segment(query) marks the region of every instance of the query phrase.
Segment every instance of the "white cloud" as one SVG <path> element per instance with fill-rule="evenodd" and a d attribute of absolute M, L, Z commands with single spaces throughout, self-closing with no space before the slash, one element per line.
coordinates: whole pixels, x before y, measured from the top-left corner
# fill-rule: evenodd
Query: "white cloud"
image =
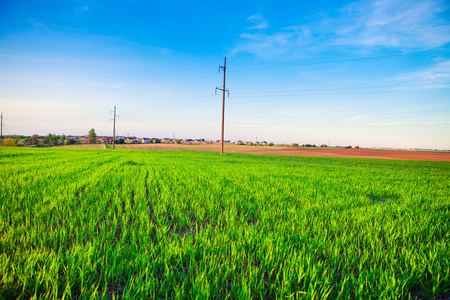
<path fill-rule="evenodd" d="M 382 0 L 374 1 L 361 1 L 353 3 L 342 8 L 340 17 L 336 19 L 337 26 L 336 33 L 343 38 L 348 37 L 358 37 L 346 43 L 359 46 L 377 46 L 397 48 L 413 48 L 430 49 L 442 46 L 450 42 L 450 26 L 441 26 L 449 22 L 439 15 L 449 8 L 442 1 L 422 0 L 418 1 L 396 0 Z"/>
<path fill-rule="evenodd" d="M 99 1 L 95 0 L 75 0 L 76 4 L 74 8 L 74 10 L 78 13 L 84 13 L 88 12 L 94 7 L 101 7 L 102 5 L 103 4 Z"/>
<path fill-rule="evenodd" d="M 240 35 L 241 41 L 231 52 L 231 56 L 238 54 L 236 53 L 245 52 L 252 53 L 264 57 L 273 57 L 287 52 L 291 48 L 306 40 L 306 38 L 309 34 L 309 30 L 305 27 L 301 26 L 290 26 L 283 29 L 283 31 L 270 34 L 262 32 L 252 33 L 254 32 L 245 32 Z"/>
<path fill-rule="evenodd" d="M 447 20 L 441 14 L 450 8 L 442 1 L 428 0 L 363 0 L 352 3 L 341 8 L 335 18 L 328 17 L 323 13 L 316 14 L 319 21 L 307 24 L 294 24 L 274 33 L 267 33 L 263 30 L 269 27 L 261 15 L 253 15 L 247 19 L 256 24 L 246 29 L 240 36 L 241 40 L 231 52 L 231 56 L 241 52 L 252 53 L 259 56 L 266 57 L 289 53 L 293 55 L 297 52 L 292 50 L 301 47 L 304 54 L 308 49 L 316 51 L 320 48 L 327 51 L 332 44 L 334 48 L 336 44 L 352 47 L 367 47 L 405 50 L 412 49 L 428 50 L 437 48 L 450 43 L 450 27 Z M 256 34 L 253 29 L 260 29 Z"/>
<path fill-rule="evenodd" d="M 44 23 L 40 21 L 36 21 L 35 19 L 27 19 L 26 22 L 32 25 L 35 30 L 40 31 L 48 31 L 50 30 L 48 26 Z"/>
<path fill-rule="evenodd" d="M 405 74 L 394 78 L 394 81 L 414 83 L 421 84 L 423 88 L 427 88 L 426 83 L 435 87 L 444 86 L 442 85 L 448 86 L 450 79 L 450 60 L 446 60 L 425 68 L 419 71 Z"/>
<path fill-rule="evenodd" d="M 255 24 L 255 25 L 248 28 L 249 29 L 265 29 L 268 27 L 268 23 L 267 22 L 262 16 L 258 15 L 253 15 L 249 17 L 248 16 L 247 20 Z"/>

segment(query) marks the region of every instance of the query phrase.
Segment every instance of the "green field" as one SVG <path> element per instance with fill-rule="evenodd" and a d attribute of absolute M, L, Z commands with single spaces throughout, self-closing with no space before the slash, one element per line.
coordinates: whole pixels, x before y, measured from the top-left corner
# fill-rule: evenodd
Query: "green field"
<path fill-rule="evenodd" d="M 450 163 L 440 162 L 400 161 L 336 158 L 271 156 L 181 151 L 142 151 L 95 149 L 34 149 L 0 148 L 0 298 L 67 299 L 110 298 L 145 299 L 163 298 L 268 299 L 292 298 L 317 299 L 423 299 L 450 297 Z"/>

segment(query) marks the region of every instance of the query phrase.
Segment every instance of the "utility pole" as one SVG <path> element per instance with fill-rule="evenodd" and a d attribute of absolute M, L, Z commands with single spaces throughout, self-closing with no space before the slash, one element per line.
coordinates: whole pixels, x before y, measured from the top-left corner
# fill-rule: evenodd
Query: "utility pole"
<path fill-rule="evenodd" d="M 115 149 L 115 129 L 116 113 L 116 106 L 114 106 L 114 112 L 113 127 L 113 141 L 112 146 L 113 144 L 112 148 Z"/>
<path fill-rule="evenodd" d="M 221 154 L 223 154 L 224 146 L 224 120 L 225 100 L 225 92 L 227 92 L 229 97 L 229 91 L 225 89 L 226 71 L 226 58 L 225 56 L 224 62 L 224 66 L 219 66 L 219 73 L 221 69 L 222 70 L 224 75 L 223 78 L 223 88 L 217 88 L 216 86 L 216 93 L 217 91 L 217 90 L 221 90 L 223 93 L 222 112 L 222 119 L 221 138 Z"/>
<path fill-rule="evenodd" d="M 3 126 L 3 113 L 1 113 L 0 120 L 1 118 L 0 131 L 0 139 L 1 143 L 0 145 L 3 146 L 3 136 L 2 132 Z"/>

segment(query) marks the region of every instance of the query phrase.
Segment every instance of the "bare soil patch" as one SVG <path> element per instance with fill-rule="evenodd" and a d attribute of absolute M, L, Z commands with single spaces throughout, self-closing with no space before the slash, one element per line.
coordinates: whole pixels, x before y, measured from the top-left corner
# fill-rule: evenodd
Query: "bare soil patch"
<path fill-rule="evenodd" d="M 224 145 L 224 152 L 239 153 L 258 154 L 281 155 L 304 156 L 339 157 L 369 158 L 376 159 L 410 160 L 433 161 L 450 161 L 450 152 L 417 151 L 411 150 L 388 150 L 366 149 L 329 148 L 298 148 L 275 146 L 258 146 L 236 145 Z M 221 146 L 216 144 L 187 145 L 183 144 L 136 144 L 134 145 L 117 145 L 117 148 L 139 150 L 178 150 L 201 151 L 220 151 Z"/>
<path fill-rule="evenodd" d="M 60 146 L 58 147 L 71 148 L 79 148 L 96 149 L 106 149 L 106 148 L 105 144 L 83 144 L 79 145 L 70 145 Z"/>
<path fill-rule="evenodd" d="M 280 155 L 310 156 L 335 157 L 346 157 L 363 158 L 382 159 L 405 160 L 439 161 L 450 161 L 450 152 L 415 151 L 411 150 L 388 150 L 366 149 L 329 148 L 316 148 L 308 149 L 301 148 L 297 149 L 291 149 L 265 150 L 263 153 L 254 151 L 249 153 L 269 154 Z"/>

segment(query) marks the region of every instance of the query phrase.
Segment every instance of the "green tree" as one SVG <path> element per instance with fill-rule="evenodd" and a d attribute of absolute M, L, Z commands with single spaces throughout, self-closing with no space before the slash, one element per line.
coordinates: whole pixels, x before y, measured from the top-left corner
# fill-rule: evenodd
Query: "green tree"
<path fill-rule="evenodd" d="M 90 143 L 95 144 L 96 142 L 97 135 L 96 134 L 94 129 L 93 128 L 89 131 L 88 138 L 90 142 Z"/>
<path fill-rule="evenodd" d="M 50 142 L 51 136 L 53 136 L 49 133 L 48 135 L 43 137 L 43 144 L 49 144 Z"/>
<path fill-rule="evenodd" d="M 35 134 L 31 136 L 30 140 L 30 144 L 35 145 L 39 144 L 38 143 L 39 135 Z"/>
<path fill-rule="evenodd" d="M 56 134 L 52 134 L 54 135 L 51 135 L 50 140 L 53 144 L 54 145 L 56 146 L 57 145 L 58 137 L 57 138 Z"/>
<path fill-rule="evenodd" d="M 67 138 L 66 138 L 65 134 L 63 134 L 60 139 L 61 140 L 61 144 L 63 144 L 64 145 Z"/>
<path fill-rule="evenodd" d="M 25 145 L 27 145 L 31 143 L 31 137 L 30 136 L 26 136 L 24 139 L 24 140 Z"/>
<path fill-rule="evenodd" d="M 18 144 L 20 141 L 21 140 L 19 136 L 11 136 L 13 137 L 9 137 L 5 138 L 3 142 L 5 146 L 18 146 Z"/>

